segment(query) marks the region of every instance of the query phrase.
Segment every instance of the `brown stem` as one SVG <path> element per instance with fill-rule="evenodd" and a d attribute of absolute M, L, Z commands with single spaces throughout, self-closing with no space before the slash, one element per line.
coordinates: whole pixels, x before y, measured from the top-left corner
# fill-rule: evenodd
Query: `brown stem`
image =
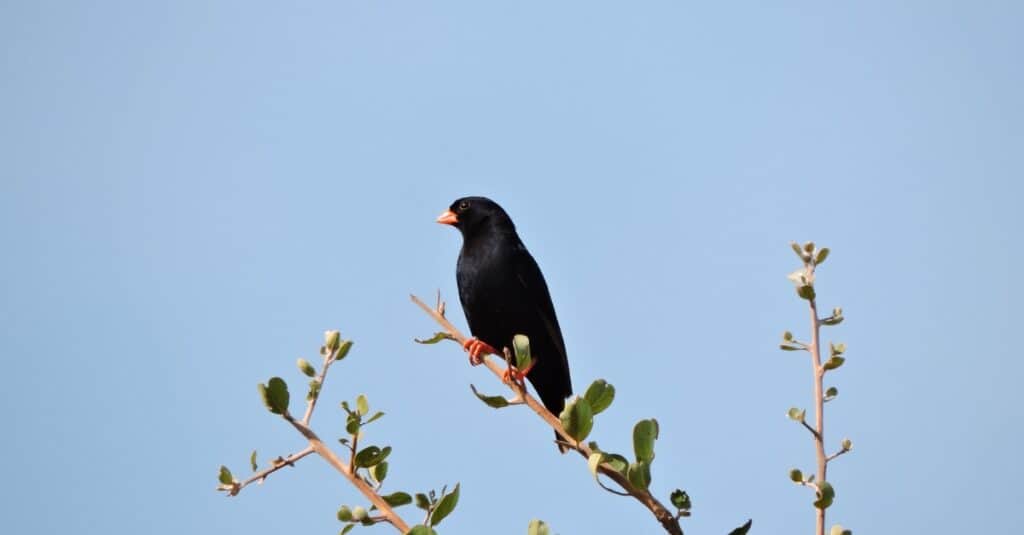
<path fill-rule="evenodd" d="M 276 463 L 272 463 L 270 468 L 254 473 L 250 478 L 238 484 L 235 488 L 230 491 L 230 495 L 235 496 L 245 487 L 252 483 L 257 482 L 261 483 L 271 474 L 285 467 L 294 466 L 295 462 L 305 457 L 314 452 L 313 447 L 308 447 L 298 452 L 292 454 Z"/>
<path fill-rule="evenodd" d="M 670 535 L 683 535 L 678 519 L 671 513 L 646 489 L 634 487 L 624 475 L 604 463 L 597 468 L 601 473 L 616 483 L 631 496 L 637 500 L 650 510 L 656 519 Z M 559 419 L 550 412 L 528 392 L 512 387 L 513 391 L 522 397 L 523 402 L 554 429 L 570 447 L 588 459 L 593 452 L 587 445 L 579 443 L 566 434 Z M 458 344 L 463 344 L 467 338 L 441 314 L 424 303 L 414 295 L 410 295 L 411 299 L 447 331 Z M 504 371 L 485 354 L 482 360 L 489 370 L 501 379 Z"/>
<path fill-rule="evenodd" d="M 382 519 L 388 522 L 401 533 L 406 533 L 409 529 L 408 525 L 394 511 L 381 496 L 356 473 L 350 470 L 346 463 L 339 458 L 307 425 L 295 419 L 285 411 L 284 418 L 296 428 L 309 442 L 310 448 L 319 455 L 340 473 L 375 506 L 381 514 Z"/>
<path fill-rule="evenodd" d="M 333 350 L 324 355 L 324 360 L 321 372 L 314 379 L 318 384 L 319 389 L 316 396 L 314 396 L 308 401 L 306 410 L 302 420 L 302 423 L 308 426 L 309 424 L 319 396 L 319 392 L 321 392 L 329 366 L 334 362 L 338 349 Z"/>
<path fill-rule="evenodd" d="M 809 304 L 811 323 L 811 342 L 809 348 L 812 358 L 814 393 L 815 421 L 814 437 L 817 462 L 817 479 L 821 482 L 827 481 L 827 466 L 828 458 L 825 452 L 824 439 L 824 414 L 823 377 L 825 371 L 821 363 L 820 348 L 820 326 L 815 299 L 809 299 Z M 825 535 L 825 508 L 816 508 L 816 535 Z M 807 268 L 809 279 L 813 280 L 814 264 L 809 264 Z"/>

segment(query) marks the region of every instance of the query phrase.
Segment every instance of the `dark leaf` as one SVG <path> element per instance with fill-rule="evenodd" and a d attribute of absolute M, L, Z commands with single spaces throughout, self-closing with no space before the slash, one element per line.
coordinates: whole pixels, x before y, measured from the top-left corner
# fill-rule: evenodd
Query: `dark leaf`
<path fill-rule="evenodd" d="M 234 481 L 233 475 L 227 467 L 222 465 L 220 468 L 218 478 L 220 483 L 226 485 L 231 485 Z"/>
<path fill-rule="evenodd" d="M 560 420 L 563 428 L 568 435 L 577 441 L 582 441 L 588 436 L 593 426 L 593 414 L 589 403 L 586 399 L 576 396 L 573 400 L 566 405 L 560 416 Z"/>
<path fill-rule="evenodd" d="M 250 457 L 250 464 L 253 472 L 257 471 L 258 469 L 257 458 L 257 451 L 253 450 Z"/>
<path fill-rule="evenodd" d="M 640 420 L 634 427 L 633 434 L 633 440 L 634 452 L 637 460 L 649 462 L 653 461 L 655 456 L 654 447 L 654 443 L 658 436 L 658 428 L 657 421 L 653 419 Z"/>
<path fill-rule="evenodd" d="M 676 489 L 670 496 L 671 503 L 679 510 L 690 510 L 692 507 L 691 499 L 686 492 L 680 489 Z"/>
<path fill-rule="evenodd" d="M 833 504 L 835 492 L 832 486 L 827 481 L 822 481 L 818 483 L 817 501 L 814 502 L 814 506 L 820 509 L 826 509 Z"/>
<path fill-rule="evenodd" d="M 454 510 L 458 502 L 460 486 L 457 483 L 452 492 L 444 495 L 439 501 L 431 517 L 430 522 L 431 526 L 436 526 Z"/>
<path fill-rule="evenodd" d="M 596 415 L 602 412 L 608 408 L 614 400 L 615 392 L 614 386 L 602 379 L 598 379 L 591 384 L 586 391 L 584 397 L 590 405 L 593 414 Z"/>
<path fill-rule="evenodd" d="M 435 344 L 443 340 L 455 340 L 455 338 L 449 334 L 445 332 L 437 332 L 431 337 L 427 339 L 414 339 L 415 342 L 421 344 Z"/>
<path fill-rule="evenodd" d="M 261 396 L 265 405 L 269 411 L 275 414 L 283 414 L 287 411 L 289 403 L 289 395 L 287 385 L 284 380 L 278 377 L 272 377 L 265 386 L 263 383 L 258 386 Z"/>
<path fill-rule="evenodd" d="M 398 507 L 412 503 L 412 497 L 407 493 L 399 491 L 382 497 L 382 499 L 392 507 Z"/>
<path fill-rule="evenodd" d="M 353 344 L 352 340 L 347 340 L 342 342 L 335 355 L 334 361 L 339 361 L 345 358 L 349 352 Z"/>
<path fill-rule="evenodd" d="M 353 517 L 352 510 L 346 505 L 342 505 L 339 509 L 337 513 L 337 517 L 339 521 L 344 522 L 348 522 L 352 521 Z"/>
<path fill-rule="evenodd" d="M 490 396 L 482 394 L 471 384 L 471 389 L 476 396 L 487 405 L 493 408 L 503 408 L 508 406 L 509 404 L 507 399 L 501 396 Z"/>
<path fill-rule="evenodd" d="M 627 473 L 627 478 L 634 487 L 642 489 L 647 489 L 651 483 L 650 466 L 649 462 L 643 461 L 639 461 L 630 464 Z"/>
<path fill-rule="evenodd" d="M 375 446 L 368 446 L 357 453 L 355 459 L 355 464 L 359 467 L 368 468 L 378 464 L 388 457 L 392 449 L 389 445 L 382 449 Z"/>

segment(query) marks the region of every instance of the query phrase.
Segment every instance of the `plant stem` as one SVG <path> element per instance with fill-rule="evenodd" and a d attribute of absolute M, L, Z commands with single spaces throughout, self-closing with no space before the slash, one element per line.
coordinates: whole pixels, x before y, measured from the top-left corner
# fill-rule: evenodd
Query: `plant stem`
<path fill-rule="evenodd" d="M 646 489 L 634 487 L 624 475 L 604 463 L 597 468 L 602 474 L 614 481 L 630 495 L 648 508 L 666 532 L 672 535 L 683 535 L 678 519 Z M 512 387 L 513 391 L 521 397 L 524 403 L 528 406 L 555 430 L 567 445 L 588 459 L 593 452 L 586 444 L 578 443 L 565 432 L 559 419 L 549 411 L 524 389 Z M 460 346 L 465 343 L 466 337 L 437 310 L 431 308 L 414 295 L 410 298 L 447 331 Z M 485 354 L 482 359 L 489 370 L 501 380 L 504 370 Z"/>
<path fill-rule="evenodd" d="M 349 470 L 348 466 L 307 426 L 301 422 L 296 420 L 286 412 L 283 416 L 290 423 L 308 440 L 311 448 L 340 473 L 368 499 L 379 511 L 384 520 L 388 522 L 401 533 L 406 533 L 410 529 L 402 518 L 398 516 L 387 502 L 355 472 Z"/>
<path fill-rule="evenodd" d="M 821 324 L 817 314 L 816 299 L 810 299 L 809 304 L 811 323 L 811 342 L 809 347 L 812 359 L 814 387 L 815 431 L 814 435 L 817 463 L 817 479 L 821 482 L 827 482 L 827 465 L 828 459 L 825 452 L 824 439 L 824 406 L 823 385 L 824 369 L 821 363 L 820 348 L 820 328 Z M 816 508 L 816 535 L 825 535 L 825 508 Z M 814 268 L 813 264 L 809 264 L 807 268 L 809 275 L 813 276 Z"/>

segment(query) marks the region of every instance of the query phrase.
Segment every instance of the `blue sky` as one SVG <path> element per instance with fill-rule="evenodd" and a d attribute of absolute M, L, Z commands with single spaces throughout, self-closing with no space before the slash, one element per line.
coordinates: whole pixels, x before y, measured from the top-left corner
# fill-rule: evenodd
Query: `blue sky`
<path fill-rule="evenodd" d="M 545 518 L 559 533 L 659 533 L 641 506 L 597 489 L 580 459 L 558 456 L 541 424 L 525 410 L 492 411 L 471 397 L 469 382 L 494 393 L 499 386 L 453 345 L 419 347 L 411 342 L 436 328 L 407 298 L 442 291 L 461 326 L 454 276 L 459 234 L 432 221 L 456 196 L 486 194 L 505 206 L 546 275 L 563 328 L 577 391 L 601 376 L 616 385 L 619 397 L 592 434 L 606 448 L 628 450 L 632 422 L 654 416 L 662 423 L 651 487 L 663 499 L 678 485 L 695 501 L 687 533 L 723 533 L 752 516 L 755 533 L 810 533 L 811 497 L 786 479 L 791 466 L 811 470 L 814 456 L 808 434 L 785 418 L 786 408 L 810 402 L 810 367 L 802 355 L 776 351 L 782 330 L 806 336 L 806 311 L 784 276 L 798 265 L 787 241 L 813 239 L 834 251 L 817 279 L 822 307 L 843 306 L 848 320 L 825 335 L 849 345 L 847 365 L 830 378 L 841 396 L 826 408 L 829 443 L 849 435 L 856 450 L 831 467 L 838 498 L 829 517 L 861 533 L 980 533 L 1006 531 L 1020 502 L 1022 401 L 1017 343 L 1024 127 L 1021 5 L 1014 2 L 717 3 L 495 2 L 37 2 L 0 4 L 0 241 L 3 245 L 0 350 L 5 362 L 2 514 L 9 533 L 336 533 L 338 504 L 363 502 L 316 457 L 231 500 L 213 491 L 220 463 L 243 474 L 252 448 L 265 460 L 303 447 L 295 432 L 261 408 L 254 385 L 276 374 L 301 387 L 295 357 L 313 356 L 326 328 L 357 341 L 350 358 L 332 372 L 315 424 L 325 438 L 342 435 L 341 401 L 363 393 L 388 416 L 370 429 L 369 440 L 394 446 L 388 489 L 413 491 L 462 482 L 461 506 L 442 526 L 444 534 L 523 533 L 530 518 Z"/>

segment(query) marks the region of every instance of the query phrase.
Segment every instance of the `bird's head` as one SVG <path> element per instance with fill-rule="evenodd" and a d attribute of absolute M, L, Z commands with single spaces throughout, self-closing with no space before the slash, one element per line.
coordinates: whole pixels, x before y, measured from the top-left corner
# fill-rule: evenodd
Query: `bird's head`
<path fill-rule="evenodd" d="M 514 231 L 514 226 L 506 212 L 496 202 L 484 197 L 464 197 L 454 201 L 449 208 L 436 219 L 438 223 L 451 225 L 459 229 L 464 237 L 474 234 L 483 229 L 488 228 L 506 229 Z"/>

